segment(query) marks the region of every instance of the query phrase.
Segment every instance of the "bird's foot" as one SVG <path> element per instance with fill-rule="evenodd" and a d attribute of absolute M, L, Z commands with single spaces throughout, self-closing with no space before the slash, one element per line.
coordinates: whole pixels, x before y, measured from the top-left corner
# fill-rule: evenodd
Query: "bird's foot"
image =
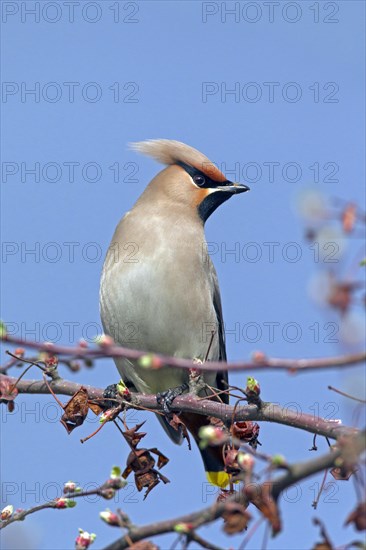
<path fill-rule="evenodd" d="M 108 410 L 109 409 L 117 406 L 118 402 L 117 397 L 118 399 L 119 393 L 117 388 L 117 384 L 111 384 L 106 387 L 103 393 L 103 398 L 105 399 L 104 404 Z"/>
<path fill-rule="evenodd" d="M 171 406 L 175 398 L 181 395 L 189 388 L 188 384 L 184 383 L 181 385 L 163 392 L 159 392 L 157 395 L 157 401 L 159 405 L 161 405 L 165 414 L 168 415 L 171 413 Z"/>

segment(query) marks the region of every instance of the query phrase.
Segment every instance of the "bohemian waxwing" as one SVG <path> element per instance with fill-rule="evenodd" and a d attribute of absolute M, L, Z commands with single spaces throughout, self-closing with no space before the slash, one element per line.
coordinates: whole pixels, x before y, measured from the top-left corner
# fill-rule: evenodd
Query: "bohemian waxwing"
<path fill-rule="evenodd" d="M 189 359 L 227 361 L 220 294 L 216 272 L 208 253 L 204 232 L 204 223 L 217 207 L 234 195 L 248 190 L 248 186 L 230 182 L 210 160 L 196 149 L 177 141 L 158 139 L 131 144 L 133 149 L 151 157 L 168 166 L 154 177 L 131 210 L 125 214 L 116 229 L 105 260 L 101 279 L 100 300 L 101 316 L 105 333 L 111 335 L 119 345 L 141 350 Z M 159 370 L 149 370 L 132 361 L 119 358 L 114 361 L 126 385 L 133 391 L 154 394 L 166 391 L 188 382 L 189 371 L 170 367 Z M 217 446 L 200 450 L 209 481 L 220 486 L 227 485 L 229 478 L 224 469 L 222 450 Z M 209 423 L 204 415 L 186 414 L 180 416 L 198 443 L 198 428 Z M 204 380 L 210 387 L 226 389 L 227 372 L 204 372 Z M 174 443 L 181 443 L 181 434 L 170 426 L 165 418 L 159 415 L 158 419 Z M 227 402 L 229 398 L 224 394 L 223 401 Z"/>

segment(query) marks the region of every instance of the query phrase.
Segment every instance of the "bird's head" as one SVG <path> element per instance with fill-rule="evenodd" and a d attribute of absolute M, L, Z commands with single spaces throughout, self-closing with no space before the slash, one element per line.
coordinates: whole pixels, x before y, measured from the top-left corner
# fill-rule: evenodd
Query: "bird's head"
<path fill-rule="evenodd" d="M 220 170 L 204 155 L 192 147 L 178 141 L 172 140 L 159 139 L 133 143 L 129 146 L 134 150 L 152 157 L 159 162 L 168 166 L 153 179 L 149 186 L 149 194 L 165 196 L 196 210 L 204 223 L 218 206 L 234 195 L 248 191 L 249 187 L 243 184 L 228 181 Z"/>

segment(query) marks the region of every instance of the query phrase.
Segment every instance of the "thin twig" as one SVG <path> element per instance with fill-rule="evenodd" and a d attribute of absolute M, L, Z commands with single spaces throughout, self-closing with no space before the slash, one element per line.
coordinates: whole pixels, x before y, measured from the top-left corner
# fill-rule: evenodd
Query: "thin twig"
<path fill-rule="evenodd" d="M 195 532 L 194 532 L 189 535 L 190 539 L 196 542 L 202 547 L 209 550 L 223 550 L 222 548 L 208 541 L 207 541 Z"/>
<path fill-rule="evenodd" d="M 340 368 L 366 362 L 366 351 L 352 354 L 332 357 L 303 359 L 273 358 L 261 354 L 260 359 L 248 362 L 239 362 L 227 363 L 219 361 L 209 361 L 200 365 L 200 371 L 215 371 L 220 370 L 231 371 L 250 370 L 248 371 L 274 369 L 294 372 L 314 369 L 333 368 Z M 109 357 L 114 358 L 120 357 L 132 360 L 137 360 L 147 355 L 152 355 L 148 352 L 136 350 L 115 345 L 104 345 L 92 348 L 85 348 L 81 346 L 70 347 L 47 343 L 29 341 L 15 336 L 6 335 L 1 339 L 7 343 L 48 352 L 55 355 L 68 356 L 81 359 L 87 358 L 94 359 Z M 185 359 L 155 354 L 154 356 L 157 360 L 154 369 L 158 369 L 167 366 L 186 369 L 197 369 L 197 362 Z"/>
<path fill-rule="evenodd" d="M 322 494 L 326 480 L 328 473 L 328 469 L 326 469 L 324 473 L 321 485 L 315 500 L 313 501 L 312 506 L 314 509 L 318 509 L 317 508 L 321 494 Z"/>
<path fill-rule="evenodd" d="M 353 396 L 347 393 L 333 387 L 334 386 L 328 385 L 328 389 L 333 391 L 343 396 L 358 402 L 364 404 L 366 404 L 366 400 L 361 399 Z"/>
<path fill-rule="evenodd" d="M 260 517 L 254 525 L 249 530 L 246 536 L 238 548 L 238 550 L 244 550 L 246 545 L 250 541 L 252 537 L 264 520 L 264 517 Z"/>

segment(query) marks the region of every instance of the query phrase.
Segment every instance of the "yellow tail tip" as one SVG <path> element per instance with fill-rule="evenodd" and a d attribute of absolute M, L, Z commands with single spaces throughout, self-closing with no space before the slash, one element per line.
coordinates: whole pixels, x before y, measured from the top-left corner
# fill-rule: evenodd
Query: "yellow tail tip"
<path fill-rule="evenodd" d="M 208 481 L 212 484 L 221 488 L 222 488 L 226 487 L 229 483 L 230 481 L 230 477 L 227 473 L 223 471 L 215 472 L 210 472 L 206 471 L 206 476 Z"/>

